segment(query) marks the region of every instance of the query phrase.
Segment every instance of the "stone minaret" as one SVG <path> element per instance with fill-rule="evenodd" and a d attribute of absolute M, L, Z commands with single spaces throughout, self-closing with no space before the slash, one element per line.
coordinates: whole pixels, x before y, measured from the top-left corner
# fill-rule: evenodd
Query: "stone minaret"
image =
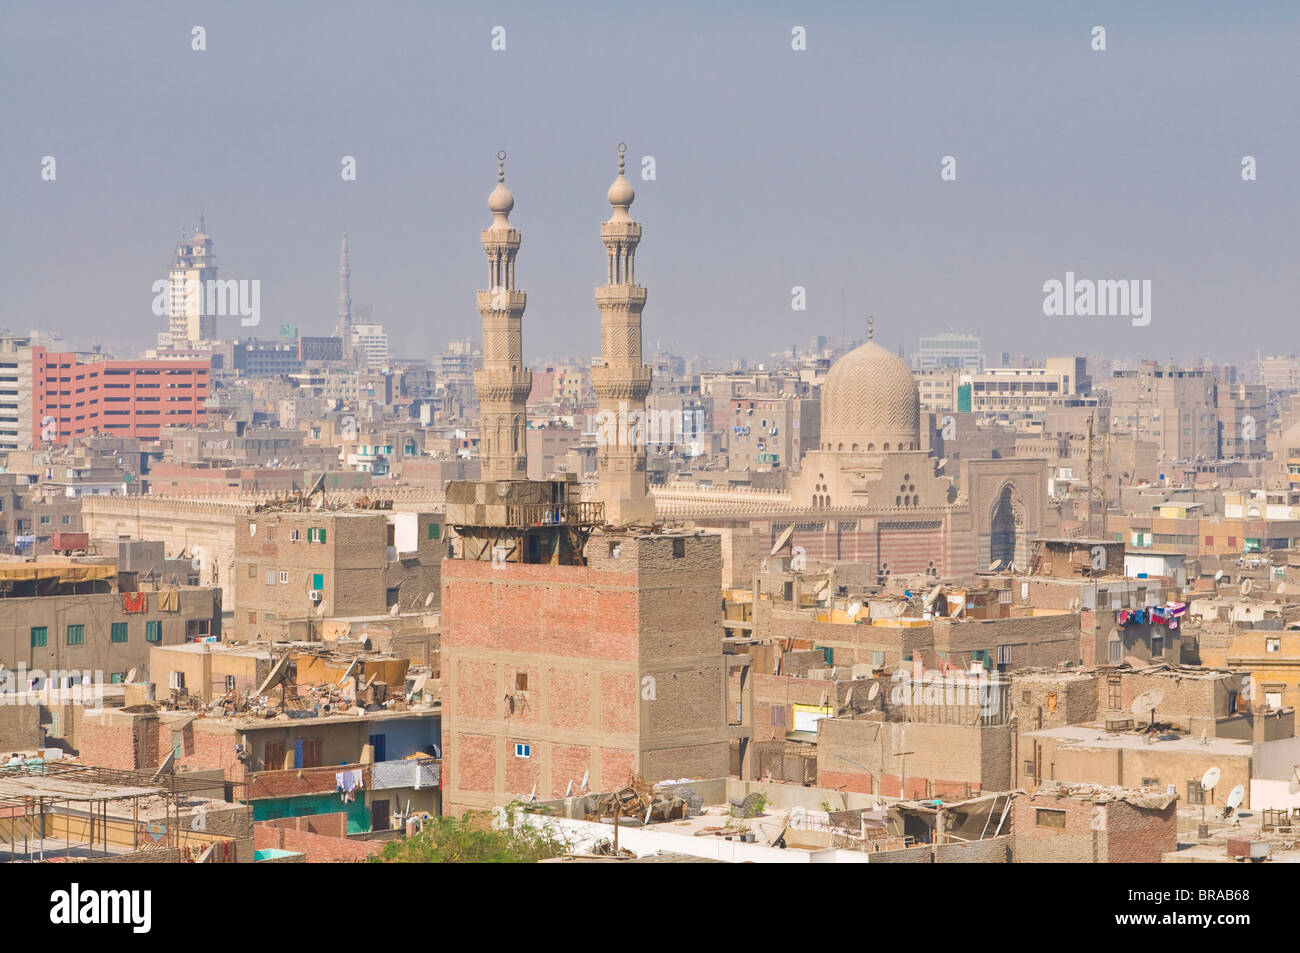
<path fill-rule="evenodd" d="M 641 225 L 630 218 L 628 210 L 636 195 L 624 173 L 626 145 L 619 144 L 619 175 L 606 193 L 614 213 L 601 227 L 601 237 L 607 253 L 608 283 L 595 289 L 595 298 L 601 313 L 601 361 L 592 371 L 592 383 L 600 408 L 598 439 L 599 498 L 605 505 L 605 521 L 614 526 L 654 522 L 654 504 L 646 489 L 645 400 L 650 389 L 651 371 L 642 361 L 641 315 L 646 299 L 646 289 L 635 284 L 635 253 L 642 234 Z"/>
<path fill-rule="evenodd" d="M 344 360 L 350 360 L 352 352 L 351 332 L 352 322 L 350 288 L 350 266 L 348 241 L 346 232 L 343 233 L 339 267 L 339 313 L 337 333 L 341 340 L 341 350 Z"/>
<path fill-rule="evenodd" d="M 474 375 L 475 388 L 481 407 L 480 459 L 482 480 L 527 480 L 526 446 L 526 402 L 532 386 L 532 374 L 522 364 L 522 318 L 526 302 L 526 293 L 515 288 L 515 260 L 521 241 L 521 232 L 509 224 L 508 216 L 514 206 L 514 197 L 504 184 L 504 152 L 499 152 L 498 184 L 489 196 L 488 205 L 494 216 L 491 226 L 481 231 L 482 243 L 489 265 L 488 290 L 477 292 L 478 307 L 482 315 L 483 337 L 483 368 Z"/>

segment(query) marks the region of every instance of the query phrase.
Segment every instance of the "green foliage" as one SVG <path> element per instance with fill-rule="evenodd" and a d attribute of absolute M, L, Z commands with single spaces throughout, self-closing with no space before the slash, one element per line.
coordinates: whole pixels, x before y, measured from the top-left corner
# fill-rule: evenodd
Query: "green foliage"
<path fill-rule="evenodd" d="M 422 830 L 414 835 L 389 842 L 371 861 L 379 863 L 534 863 L 544 859 L 562 856 L 567 850 L 566 844 L 550 829 L 521 825 L 517 827 L 493 822 L 502 816 L 480 811 L 467 813 L 460 817 L 438 817 L 426 821 Z"/>

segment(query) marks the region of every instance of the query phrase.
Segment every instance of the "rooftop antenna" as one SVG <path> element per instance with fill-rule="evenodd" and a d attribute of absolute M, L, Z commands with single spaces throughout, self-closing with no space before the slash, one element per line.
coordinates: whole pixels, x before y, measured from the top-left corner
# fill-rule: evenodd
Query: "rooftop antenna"
<path fill-rule="evenodd" d="M 1206 796 L 1217 784 L 1221 776 L 1221 769 L 1217 766 L 1212 766 L 1205 771 L 1201 780 L 1202 797 L 1201 802 L 1201 826 L 1202 830 L 1198 832 L 1201 836 L 1205 836 L 1209 833 L 1205 828 L 1205 808 Z"/>

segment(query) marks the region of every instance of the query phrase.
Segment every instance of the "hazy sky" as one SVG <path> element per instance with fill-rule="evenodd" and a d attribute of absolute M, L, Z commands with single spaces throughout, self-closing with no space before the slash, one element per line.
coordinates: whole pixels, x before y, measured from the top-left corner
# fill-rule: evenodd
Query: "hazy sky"
<path fill-rule="evenodd" d="M 878 342 L 912 351 L 918 335 L 950 328 L 982 335 L 987 353 L 1076 353 L 1233 360 L 1297 351 L 1300 17 L 1295 4 L 1149 3 L 627 3 L 180 2 L 48 3 L 2 0 L 0 17 L 0 327 L 61 331 L 76 346 L 100 340 L 121 351 L 151 344 L 166 320 L 151 315 L 152 282 L 164 275 L 176 238 L 205 211 L 223 277 L 261 280 L 262 336 L 271 338 L 282 321 L 320 335 L 335 327 L 339 235 L 351 234 L 353 302 L 372 305 L 399 355 L 427 357 L 453 338 L 480 335 L 474 292 L 487 282 L 479 235 L 501 148 L 523 239 L 516 277 L 529 296 L 523 337 L 527 360 L 599 350 L 594 285 L 605 280 L 599 233 L 620 139 L 627 140 L 643 236 L 636 276 L 649 288 L 644 337 L 683 354 L 757 356 L 876 318 Z M 1138 328 L 1122 317 L 1044 317 L 1042 283 L 1070 271 L 1081 277 L 1152 281 L 1151 324 Z M 956 157 L 957 181 L 940 181 L 942 156 Z M 1242 181 L 1242 156 L 1257 158 L 1258 181 Z M 791 288 L 807 288 L 807 311 L 791 311 Z M 357 181 L 341 179 L 342 156 L 356 156 Z M 657 180 L 639 178 L 643 155 L 655 157 Z M 1106 52 L 1091 50 L 1093 26 L 1106 27 Z M 807 50 L 791 50 L 792 27 L 806 28 Z M 505 26 L 506 51 L 492 51 L 492 27 Z M 206 51 L 191 50 L 193 26 L 206 28 Z M 56 181 L 40 178 L 45 155 L 57 160 Z"/>

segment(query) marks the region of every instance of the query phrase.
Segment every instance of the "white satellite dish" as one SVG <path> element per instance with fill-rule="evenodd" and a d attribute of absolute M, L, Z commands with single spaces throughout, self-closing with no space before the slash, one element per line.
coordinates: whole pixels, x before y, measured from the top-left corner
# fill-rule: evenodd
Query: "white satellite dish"
<path fill-rule="evenodd" d="M 400 613 L 400 603 L 395 603 L 392 607 L 389 612 L 390 617 L 397 617 Z"/>
<path fill-rule="evenodd" d="M 197 571 L 202 568 L 202 557 L 197 555 L 191 559 L 191 569 Z"/>
<path fill-rule="evenodd" d="M 847 611 L 849 615 L 855 615 L 861 610 L 862 606 L 861 602 L 855 601 L 849 604 Z"/>
<path fill-rule="evenodd" d="M 137 668 L 131 668 L 128 672 L 126 678 L 126 683 L 130 684 L 134 683 L 137 673 Z"/>
<path fill-rule="evenodd" d="M 1135 698 L 1130 707 L 1131 711 L 1135 714 L 1153 713 L 1156 707 L 1163 701 L 1164 695 L 1163 689 L 1155 688 L 1143 692 Z"/>
<path fill-rule="evenodd" d="M 1215 572 L 1214 577 L 1215 582 L 1217 583 L 1221 580 L 1224 575 L 1224 571 L 1221 569 Z"/>
<path fill-rule="evenodd" d="M 1247 578 L 1242 580 L 1240 587 L 1240 594 L 1244 597 L 1250 593 L 1253 587 L 1252 579 Z"/>
<path fill-rule="evenodd" d="M 880 686 L 878 682 L 873 682 L 868 691 L 868 702 L 874 701 L 879 694 Z"/>
<path fill-rule="evenodd" d="M 781 533 L 771 550 L 770 556 L 775 557 L 790 540 L 795 528 L 793 523 Z"/>
<path fill-rule="evenodd" d="M 430 606 L 434 598 L 435 594 L 434 592 L 430 592 L 426 597 L 424 604 L 426 607 Z"/>
<path fill-rule="evenodd" d="M 257 526 L 256 522 L 249 522 L 249 528 L 250 536 L 256 536 Z"/>
<path fill-rule="evenodd" d="M 1244 799 L 1245 793 L 1244 785 L 1238 784 L 1230 791 L 1226 804 L 1227 807 L 1234 810 L 1240 806 Z"/>
<path fill-rule="evenodd" d="M 326 609 L 326 602 L 322 600 L 315 610 L 315 614 L 318 618 L 324 616 Z"/>
<path fill-rule="evenodd" d="M 1212 766 L 1205 771 L 1201 780 L 1201 787 L 1203 791 L 1211 791 L 1217 784 L 1221 777 L 1221 769 L 1217 766 Z"/>

